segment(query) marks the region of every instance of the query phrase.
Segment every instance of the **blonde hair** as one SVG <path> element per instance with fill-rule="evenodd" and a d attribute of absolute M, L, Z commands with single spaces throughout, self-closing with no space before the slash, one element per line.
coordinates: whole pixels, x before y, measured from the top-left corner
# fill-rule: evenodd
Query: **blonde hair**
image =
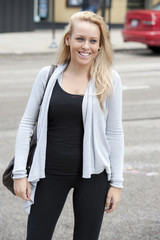
<path fill-rule="evenodd" d="M 66 47 L 65 39 L 67 35 L 67 34 L 71 35 L 73 30 L 73 25 L 75 21 L 75 20 L 86 21 L 96 24 L 97 24 L 100 30 L 100 49 L 98 54 L 94 60 L 91 67 L 90 74 L 91 77 L 95 84 L 96 88 L 96 94 L 98 98 L 101 108 L 104 109 L 103 107 L 103 103 L 113 90 L 112 78 L 113 56 L 112 45 L 111 47 L 110 36 L 107 27 L 102 17 L 92 12 L 88 11 L 84 11 L 73 14 L 71 17 L 65 33 L 60 46 L 59 53 L 57 57 L 57 64 L 62 64 L 66 62 L 70 62 L 71 58 L 70 49 L 67 45 Z"/>

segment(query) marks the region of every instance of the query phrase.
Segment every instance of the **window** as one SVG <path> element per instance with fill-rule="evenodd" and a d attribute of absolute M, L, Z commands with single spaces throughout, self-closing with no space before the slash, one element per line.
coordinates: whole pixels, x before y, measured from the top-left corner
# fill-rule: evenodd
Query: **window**
<path fill-rule="evenodd" d="M 48 21 L 49 19 L 49 0 L 34 0 L 34 20 L 35 22 Z"/>
<path fill-rule="evenodd" d="M 67 0 L 67 7 L 80 7 L 82 5 L 83 1 L 84 0 Z"/>
<path fill-rule="evenodd" d="M 80 7 L 83 5 L 81 4 L 87 5 L 89 5 L 87 4 L 91 1 L 87 0 L 67 0 L 66 3 L 67 3 L 67 7 Z M 111 6 L 111 4 L 112 0 L 106 0 L 106 8 L 110 8 Z M 94 4 L 95 6 L 95 1 Z"/>
<path fill-rule="evenodd" d="M 144 9 L 145 5 L 145 0 L 128 0 L 127 6 L 128 10 L 135 9 Z"/>

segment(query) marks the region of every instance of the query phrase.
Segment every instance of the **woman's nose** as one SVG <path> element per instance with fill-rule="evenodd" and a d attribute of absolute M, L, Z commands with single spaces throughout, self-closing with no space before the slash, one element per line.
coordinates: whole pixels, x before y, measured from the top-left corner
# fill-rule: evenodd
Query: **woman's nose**
<path fill-rule="evenodd" d="M 84 49 L 89 49 L 89 45 L 88 41 L 84 41 L 82 47 Z"/>

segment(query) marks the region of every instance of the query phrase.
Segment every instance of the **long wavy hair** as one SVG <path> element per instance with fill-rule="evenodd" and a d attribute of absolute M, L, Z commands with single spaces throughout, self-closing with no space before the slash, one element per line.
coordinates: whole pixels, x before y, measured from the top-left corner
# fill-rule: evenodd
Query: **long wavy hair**
<path fill-rule="evenodd" d="M 94 60 L 93 59 L 92 65 L 90 71 L 90 75 L 95 84 L 96 88 L 96 94 L 98 98 L 101 108 L 104 109 L 103 104 L 103 103 L 112 92 L 113 90 L 112 76 L 113 60 L 113 53 L 112 46 L 110 40 L 110 35 L 106 25 L 102 17 L 92 12 L 88 11 L 81 11 L 83 12 L 78 12 L 72 15 L 61 42 L 58 55 L 57 58 L 57 64 L 69 63 L 71 59 L 70 48 L 70 47 L 66 45 L 65 41 L 67 34 L 71 36 L 73 29 L 73 27 L 75 20 L 85 21 L 97 24 L 100 30 L 100 49 L 98 54 Z"/>

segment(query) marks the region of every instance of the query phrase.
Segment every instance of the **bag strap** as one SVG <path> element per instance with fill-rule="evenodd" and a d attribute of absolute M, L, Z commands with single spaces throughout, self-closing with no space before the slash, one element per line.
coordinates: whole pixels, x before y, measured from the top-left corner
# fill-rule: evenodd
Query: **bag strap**
<path fill-rule="evenodd" d="M 41 106 L 41 105 L 43 101 L 44 95 L 48 84 L 49 80 L 51 77 L 53 73 L 57 67 L 56 65 L 51 65 L 49 73 L 47 79 L 46 83 L 42 97 L 40 104 L 40 108 Z"/>

